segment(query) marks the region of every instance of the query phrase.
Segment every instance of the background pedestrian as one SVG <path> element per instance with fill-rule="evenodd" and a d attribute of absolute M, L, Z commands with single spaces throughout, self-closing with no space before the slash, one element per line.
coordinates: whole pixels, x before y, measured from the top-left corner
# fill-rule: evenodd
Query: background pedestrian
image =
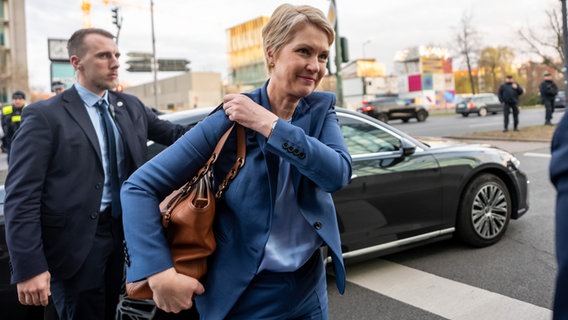
<path fill-rule="evenodd" d="M 552 80 L 551 74 L 547 70 L 544 73 L 544 79 L 541 83 L 539 87 L 540 94 L 543 104 L 545 108 L 545 125 L 552 125 L 551 121 L 553 116 L 554 108 L 554 100 L 558 92 L 558 88 Z"/>
<path fill-rule="evenodd" d="M 498 93 L 499 101 L 503 104 L 504 114 L 504 128 L 503 132 L 508 132 L 509 116 L 511 112 L 513 116 L 513 123 L 514 131 L 518 131 L 519 117 L 519 108 L 518 104 L 519 96 L 524 93 L 524 89 L 517 83 L 513 81 L 513 76 L 507 74 L 505 82 L 499 87 Z"/>

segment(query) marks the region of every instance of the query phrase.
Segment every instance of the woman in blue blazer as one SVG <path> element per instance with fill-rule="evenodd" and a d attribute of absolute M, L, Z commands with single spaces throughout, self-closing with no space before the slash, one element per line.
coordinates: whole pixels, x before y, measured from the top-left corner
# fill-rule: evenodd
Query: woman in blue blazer
<path fill-rule="evenodd" d="M 330 193 L 339 190 L 348 183 L 351 175 L 351 159 L 342 136 L 334 108 L 336 98 L 333 94 L 314 91 L 325 73 L 330 46 L 334 38 L 334 31 L 322 12 L 312 7 L 285 4 L 276 9 L 262 33 L 266 61 L 270 78 L 263 87 L 246 94 L 230 94 L 224 97 L 224 112 L 216 112 L 205 119 L 170 147 L 135 172 L 123 185 L 122 196 L 125 235 L 130 263 L 127 272 L 128 282 L 148 279 L 156 305 L 163 310 L 175 312 L 191 307 L 194 299 L 202 319 L 327 319 L 327 297 L 324 264 L 319 248 L 324 244 L 329 247 L 339 291 L 343 293 L 345 286 L 345 275 L 335 210 Z M 218 140 L 234 121 L 247 128 L 247 146 L 246 164 L 218 203 L 215 227 L 217 250 L 210 259 L 208 273 L 202 283 L 192 278 L 176 273 L 160 223 L 159 202 L 195 174 L 210 156 Z M 217 177 L 224 176 L 234 161 L 236 137 L 230 136 L 215 171 Z"/>

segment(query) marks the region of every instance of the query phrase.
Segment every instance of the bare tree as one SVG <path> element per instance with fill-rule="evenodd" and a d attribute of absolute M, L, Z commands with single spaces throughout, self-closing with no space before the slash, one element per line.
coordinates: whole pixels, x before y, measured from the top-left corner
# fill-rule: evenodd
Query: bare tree
<path fill-rule="evenodd" d="M 538 56 L 542 59 L 542 64 L 553 68 L 560 73 L 562 73 L 563 63 L 564 59 L 562 29 L 562 20 L 559 8 L 547 10 L 546 14 L 548 18 L 546 27 L 545 26 L 538 32 L 531 28 L 517 30 L 521 39 L 528 47 L 528 51 Z"/>
<path fill-rule="evenodd" d="M 512 70 L 510 69 L 514 59 L 514 53 L 512 49 L 505 46 L 499 46 L 497 47 L 485 47 L 481 52 L 478 63 L 479 64 L 479 68 L 483 70 L 482 74 L 484 79 L 485 89 L 487 91 L 496 92 L 499 85 L 498 79 L 504 78 L 506 74 L 510 74 Z"/>
<path fill-rule="evenodd" d="M 473 15 L 465 10 L 460 21 L 460 25 L 455 35 L 455 39 L 458 49 L 459 54 L 464 61 L 467 67 L 471 89 L 471 90 L 474 95 L 477 91 L 472 70 L 475 66 L 480 49 L 480 36 L 478 31 L 472 26 Z"/>

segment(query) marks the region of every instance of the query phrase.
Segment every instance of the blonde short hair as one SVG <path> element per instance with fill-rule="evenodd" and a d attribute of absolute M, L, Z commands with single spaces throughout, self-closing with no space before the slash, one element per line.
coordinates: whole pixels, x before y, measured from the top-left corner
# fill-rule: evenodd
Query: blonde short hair
<path fill-rule="evenodd" d="M 283 46 L 290 42 L 297 32 L 307 25 L 312 25 L 326 34 L 330 46 L 333 42 L 335 37 L 335 33 L 334 29 L 321 10 L 307 5 L 296 6 L 289 4 L 283 4 L 276 8 L 268 22 L 262 29 L 263 47 L 265 54 L 265 61 L 270 75 L 272 68 L 269 64 L 268 58 L 266 55 L 267 48 L 270 48 L 274 54 L 277 54 Z"/>

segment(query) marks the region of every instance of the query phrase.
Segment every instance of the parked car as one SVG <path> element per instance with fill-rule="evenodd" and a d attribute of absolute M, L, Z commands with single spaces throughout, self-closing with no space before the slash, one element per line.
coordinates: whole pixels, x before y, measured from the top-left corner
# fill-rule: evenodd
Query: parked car
<path fill-rule="evenodd" d="M 418 140 L 382 122 L 358 112 L 336 108 L 342 132 L 353 160 L 353 170 L 350 184 L 332 195 L 336 207 L 344 259 L 348 263 L 384 255 L 455 236 L 473 247 L 485 247 L 497 242 L 504 236 L 511 219 L 518 219 L 529 210 L 527 175 L 519 168 L 519 162 L 511 153 L 484 145 L 459 143 L 455 141 L 438 139 Z M 118 307 L 118 319 L 153 319 L 157 312 L 151 300 L 136 300 L 123 296 Z M 160 117 L 182 124 L 194 124 L 210 113 L 211 107 L 162 115 Z M 166 147 L 158 144 L 148 143 L 149 152 L 154 155 Z M 1 262 L 7 266 L 7 259 Z"/>
<path fill-rule="evenodd" d="M 456 104 L 456 113 L 460 114 L 464 117 L 467 117 L 471 114 L 476 114 L 479 116 L 483 117 L 490 113 L 494 114 L 498 113 L 503 112 L 503 107 L 499 100 L 498 95 L 491 93 L 480 93 L 461 99 L 461 101 Z"/>
<path fill-rule="evenodd" d="M 389 96 L 387 97 L 383 97 L 370 101 L 363 101 L 361 106 L 356 110 L 362 113 L 377 119 L 382 122 L 386 123 L 390 120 L 400 119 L 404 122 L 408 122 L 412 118 L 414 118 L 421 122 L 425 121 L 429 115 L 428 110 L 423 106 L 415 104 L 408 100 L 401 99 L 396 96 Z"/>
<path fill-rule="evenodd" d="M 554 108 L 565 108 L 566 106 L 566 102 L 565 91 L 559 91 L 555 98 L 554 103 Z"/>

